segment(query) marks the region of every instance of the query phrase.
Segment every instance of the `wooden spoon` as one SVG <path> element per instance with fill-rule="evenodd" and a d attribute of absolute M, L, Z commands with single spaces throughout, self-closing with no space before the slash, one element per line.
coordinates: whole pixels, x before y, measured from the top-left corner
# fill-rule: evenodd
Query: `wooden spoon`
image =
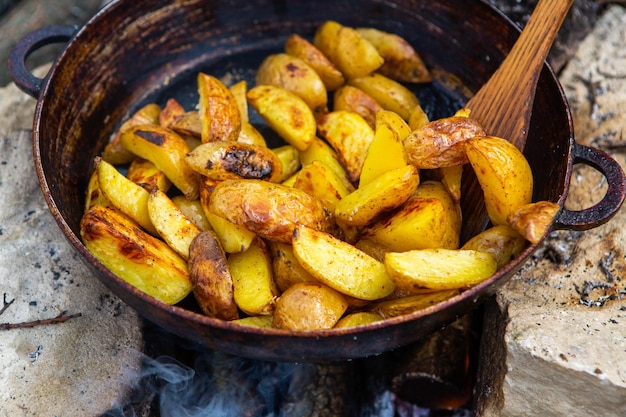
<path fill-rule="evenodd" d="M 536 88 L 540 73 L 555 38 L 574 0 L 540 0 L 520 36 L 499 68 L 492 76 L 468 102 L 465 107 L 471 110 L 470 116 L 480 122 L 489 134 L 507 139 L 523 150 L 526 140 L 532 111 Z"/>
<path fill-rule="evenodd" d="M 480 122 L 488 134 L 508 139 L 520 149 L 524 149 L 528 133 L 537 84 L 541 71 L 554 40 L 574 0 L 540 0 L 515 44 L 499 68 L 472 98 L 464 106 L 470 110 L 470 117 Z M 473 220 L 466 222 L 462 237 L 462 242 L 483 230 L 488 222 L 484 205 L 482 192 L 473 173 L 469 172 L 470 179 L 464 182 L 463 196 L 464 194 L 463 208 L 464 218 Z"/>

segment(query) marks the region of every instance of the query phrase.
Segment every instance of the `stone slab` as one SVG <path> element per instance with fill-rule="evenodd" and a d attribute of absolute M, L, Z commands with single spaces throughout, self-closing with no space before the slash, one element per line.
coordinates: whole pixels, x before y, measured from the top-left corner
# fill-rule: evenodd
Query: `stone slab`
<path fill-rule="evenodd" d="M 141 321 L 138 315 L 112 294 L 92 275 L 60 232 L 44 201 L 35 174 L 31 148 L 31 130 L 35 101 L 11 84 L 0 90 L 0 308 L 7 307 L 0 317 L 0 323 L 17 323 L 52 318 L 64 312 L 82 315 L 62 323 L 15 329 L 0 330 L 0 417 L 98 416 L 124 401 L 141 365 L 140 353 L 143 345 Z"/>
<path fill-rule="evenodd" d="M 553 233 L 536 254 L 504 288 L 487 308 L 487 334 L 495 337 L 483 345 L 489 361 L 484 362 L 477 388 L 478 416 L 564 416 L 571 417 L 597 415 L 608 417 L 626 416 L 626 276 L 625 242 L 626 238 L 626 208 L 622 207 L 610 223 L 584 232 L 562 231 Z M 560 79 L 571 105 L 577 142 L 602 149 L 610 153 L 622 166 L 626 166 L 624 128 L 626 124 L 626 56 L 623 49 L 626 36 L 626 9 L 620 6 L 612 6 L 602 15 L 594 30 L 580 45 L 575 55 L 564 68 Z M 566 207 L 573 210 L 589 207 L 601 197 L 606 189 L 606 179 L 589 167 L 576 166 Z"/>

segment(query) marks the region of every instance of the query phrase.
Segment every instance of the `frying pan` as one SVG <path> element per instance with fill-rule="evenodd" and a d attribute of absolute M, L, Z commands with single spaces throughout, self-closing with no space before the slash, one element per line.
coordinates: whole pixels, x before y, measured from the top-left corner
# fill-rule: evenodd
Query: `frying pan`
<path fill-rule="evenodd" d="M 316 27 L 329 18 L 349 26 L 370 26 L 401 35 L 415 47 L 436 77 L 430 85 L 411 85 L 431 119 L 450 116 L 490 77 L 518 37 L 520 29 L 485 2 L 462 0 L 429 1 L 346 0 L 316 1 L 243 0 L 218 1 L 202 0 L 157 0 L 129 1 L 121 0 L 110 3 L 81 28 L 53 26 L 30 33 L 15 46 L 9 60 L 9 70 L 17 86 L 37 99 L 32 135 L 34 163 L 45 199 L 65 237 L 91 268 L 94 274 L 113 292 L 149 320 L 178 335 L 210 348 L 246 357 L 266 360 L 313 362 L 342 360 L 375 355 L 417 340 L 464 315 L 498 290 L 525 262 L 541 243 L 527 247 L 519 257 L 486 281 L 446 301 L 420 311 L 357 328 L 304 332 L 245 327 L 203 316 L 191 297 L 173 307 L 143 294 L 110 272 L 88 252 L 79 237 L 79 222 L 83 212 L 84 195 L 94 160 L 121 122 L 148 101 L 162 104 L 172 96 L 191 109 L 197 101 L 195 78 L 199 70 L 233 82 L 244 78 L 253 86 L 255 69 L 267 54 L 281 50 L 288 35 L 295 33 L 311 39 Z M 554 201 L 564 206 L 574 163 L 592 166 L 607 178 L 608 192 L 597 205 L 578 212 L 562 208 L 542 240 L 554 229 L 584 230 L 604 224 L 617 212 L 624 199 L 625 176 L 617 163 L 603 151 L 576 144 L 568 103 L 553 71 L 545 64 L 539 80 L 527 145 L 524 151 L 535 176 L 534 200 Z M 38 79 L 26 67 L 27 55 L 46 44 L 66 42 L 66 46 L 43 79 Z M 483 219 L 464 219 L 469 223 Z"/>

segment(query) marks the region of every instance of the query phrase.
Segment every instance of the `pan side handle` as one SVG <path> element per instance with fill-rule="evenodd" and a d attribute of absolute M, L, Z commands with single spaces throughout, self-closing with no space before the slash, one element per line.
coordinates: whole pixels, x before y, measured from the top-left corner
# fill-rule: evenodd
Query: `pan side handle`
<path fill-rule="evenodd" d="M 626 181 L 624 172 L 618 162 L 605 152 L 598 149 L 574 143 L 572 147 L 573 163 L 576 164 L 581 163 L 592 167 L 600 172 L 606 179 L 608 186 L 606 193 L 602 199 L 598 203 L 591 207 L 578 211 L 571 211 L 564 208 L 559 214 L 555 220 L 554 229 L 587 230 L 602 225 L 609 221 L 619 210 L 624 200 L 626 193 Z"/>
<path fill-rule="evenodd" d="M 10 53 L 8 63 L 8 69 L 11 76 L 17 87 L 34 98 L 38 98 L 42 87 L 44 79 L 35 76 L 26 66 L 26 61 L 29 55 L 36 50 L 44 46 L 55 43 L 64 43 L 72 39 L 78 30 L 77 26 L 57 25 L 52 26 L 47 26 L 29 33 L 16 43 Z"/>

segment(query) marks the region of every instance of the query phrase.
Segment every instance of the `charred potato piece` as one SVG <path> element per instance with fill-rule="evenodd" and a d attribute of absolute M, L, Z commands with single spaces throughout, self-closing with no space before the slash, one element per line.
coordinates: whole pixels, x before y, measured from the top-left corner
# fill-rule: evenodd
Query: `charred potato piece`
<path fill-rule="evenodd" d="M 527 240 L 533 244 L 537 244 L 549 229 L 561 207 L 556 203 L 545 201 L 540 201 L 523 205 L 509 215 L 507 219 L 510 225 L 522 235 Z"/>
<path fill-rule="evenodd" d="M 410 120 L 411 112 L 420 104 L 418 99 L 414 93 L 402 84 L 391 79 L 379 73 L 367 74 L 357 78 L 352 78 L 348 80 L 348 84 L 360 89 L 370 96 L 379 103 L 382 108 L 395 112 L 406 121 Z"/>
<path fill-rule="evenodd" d="M 462 165 L 468 162 L 464 143 L 472 138 L 484 136 L 486 132 L 475 120 L 464 117 L 454 116 L 435 120 L 415 130 L 405 138 L 404 143 L 409 162 L 420 168 L 431 169 L 448 166 Z"/>
<path fill-rule="evenodd" d="M 255 87 L 248 91 L 247 96 L 248 102 L 277 134 L 287 142 L 301 151 L 306 150 L 316 136 L 316 122 L 313 112 L 306 102 L 293 93 L 283 88 L 270 85 L 263 85 Z"/>
<path fill-rule="evenodd" d="M 490 219 L 494 225 L 508 224 L 507 217 L 524 205 L 531 203 L 533 188 L 533 178 L 531 169 L 524 155 L 512 144 L 506 140 L 498 137 L 489 136 L 467 140 L 465 144 L 465 151 L 483 191 L 486 209 Z"/>
<path fill-rule="evenodd" d="M 249 315 L 270 315 L 274 311 L 278 290 L 274 282 L 271 256 L 266 244 L 257 237 L 245 251 L 231 254 L 228 258 L 228 265 L 233 279 L 234 293 L 234 298 L 239 309 Z"/>
<path fill-rule="evenodd" d="M 190 151 L 189 145 L 182 137 L 173 131 L 159 126 L 140 125 L 123 132 L 121 139 L 122 143 L 129 151 L 142 158 L 150 161 L 169 178 L 172 183 L 189 199 L 197 199 L 199 195 L 199 175 L 188 166 L 185 160 L 186 156 Z"/>
<path fill-rule="evenodd" d="M 330 329 L 335 325 L 346 310 L 348 305 L 344 297 L 336 291 L 320 283 L 299 283 L 292 286 L 283 293 L 277 301 L 273 322 L 273 326 L 277 328 L 302 331 L 311 330 Z"/>
<path fill-rule="evenodd" d="M 216 186 L 210 198 L 209 209 L 213 213 L 247 229 L 269 240 L 289 243 L 292 239 L 293 231 L 296 225 L 301 224 L 319 230 L 331 230 L 333 226 L 330 216 L 319 200 L 303 191 L 290 187 L 258 180 L 225 180 Z"/>
<path fill-rule="evenodd" d="M 294 253 L 303 268 L 318 280 L 339 292 L 348 296 L 363 300 L 374 300 L 386 297 L 394 291 L 395 285 L 388 275 L 383 264 L 348 243 L 336 238 L 329 234 L 300 225 L 295 228 L 292 242 Z"/>
<path fill-rule="evenodd" d="M 320 135 L 328 142 L 337 153 L 338 158 L 345 169 L 351 182 L 358 183 L 367 150 L 374 138 L 374 131 L 362 117 L 357 113 L 346 111 L 334 111 L 320 117 L 317 122 Z"/>
<path fill-rule="evenodd" d="M 403 252 L 390 252 L 386 254 L 384 264 L 389 275 L 398 288 L 410 291 L 420 291 L 424 289 L 437 290 L 444 290 L 469 288 L 491 277 L 497 270 L 496 258 L 491 253 L 471 250 L 431 249 L 414 250 Z"/>
<path fill-rule="evenodd" d="M 303 60 L 315 70 L 323 82 L 327 91 L 334 91 L 345 83 L 345 79 L 343 75 L 331 61 L 314 45 L 307 40 L 296 34 L 292 34 L 288 38 L 285 44 L 285 52 L 290 55 L 297 57 Z"/>
<path fill-rule="evenodd" d="M 300 58 L 283 53 L 268 55 L 262 62 L 256 73 L 256 85 L 272 85 L 284 88 L 302 98 L 315 113 L 323 112 L 327 110 L 327 104 L 328 96 L 326 88 L 322 80 L 315 70 Z"/>
<path fill-rule="evenodd" d="M 323 23 L 317 30 L 314 36 L 313 43 L 319 50 L 333 62 L 347 79 L 361 77 L 369 74 L 376 70 L 385 62 L 373 45 L 359 34 L 354 28 L 344 26 L 335 21 L 330 20 Z"/>
<path fill-rule="evenodd" d="M 112 272 L 131 285 L 167 304 L 176 304 L 187 296 L 191 291 L 192 287 L 186 262 L 172 249 L 164 242 L 144 232 L 132 221 L 114 209 L 100 206 L 94 206 L 83 215 L 80 224 L 80 232 L 82 240 L 90 253 Z"/>
<path fill-rule="evenodd" d="M 383 109 L 378 102 L 359 88 L 349 85 L 344 85 L 333 93 L 333 111 L 337 111 L 342 110 L 355 112 L 362 116 L 373 130 L 376 124 L 376 116 L 377 112 Z"/>
<path fill-rule="evenodd" d="M 210 75 L 199 73 L 197 78 L 199 98 L 198 109 L 202 128 L 201 135 L 202 143 L 217 141 L 234 141 L 238 138 L 242 123 L 238 104 L 232 92 L 218 79 Z"/>
<path fill-rule="evenodd" d="M 473 250 L 492 253 L 496 260 L 498 270 L 503 268 L 520 255 L 527 245 L 526 239 L 510 226 L 504 225 L 497 225 L 489 228 L 468 240 L 461 248 L 465 250 Z"/>
<path fill-rule="evenodd" d="M 282 174 L 282 163 L 275 153 L 265 147 L 236 142 L 218 141 L 220 142 L 208 142 L 200 145 L 186 155 L 186 164 L 196 172 L 214 180 L 237 179 L 241 178 L 248 179 L 255 179 L 276 182 L 280 181 Z"/>
<path fill-rule="evenodd" d="M 432 78 L 422 59 L 410 44 L 403 38 L 395 34 L 386 32 L 373 28 L 357 28 L 356 30 L 375 47 L 385 62 L 377 71 L 390 78 L 400 82 L 413 83 L 425 83 L 430 82 Z"/>
<path fill-rule="evenodd" d="M 224 252 L 215 235 L 212 231 L 203 231 L 193 240 L 189 248 L 189 264 L 190 278 L 193 285 L 193 294 L 202 310 L 207 316 L 227 320 L 235 320 L 239 318 L 239 312 L 234 299 L 233 281 Z"/>

